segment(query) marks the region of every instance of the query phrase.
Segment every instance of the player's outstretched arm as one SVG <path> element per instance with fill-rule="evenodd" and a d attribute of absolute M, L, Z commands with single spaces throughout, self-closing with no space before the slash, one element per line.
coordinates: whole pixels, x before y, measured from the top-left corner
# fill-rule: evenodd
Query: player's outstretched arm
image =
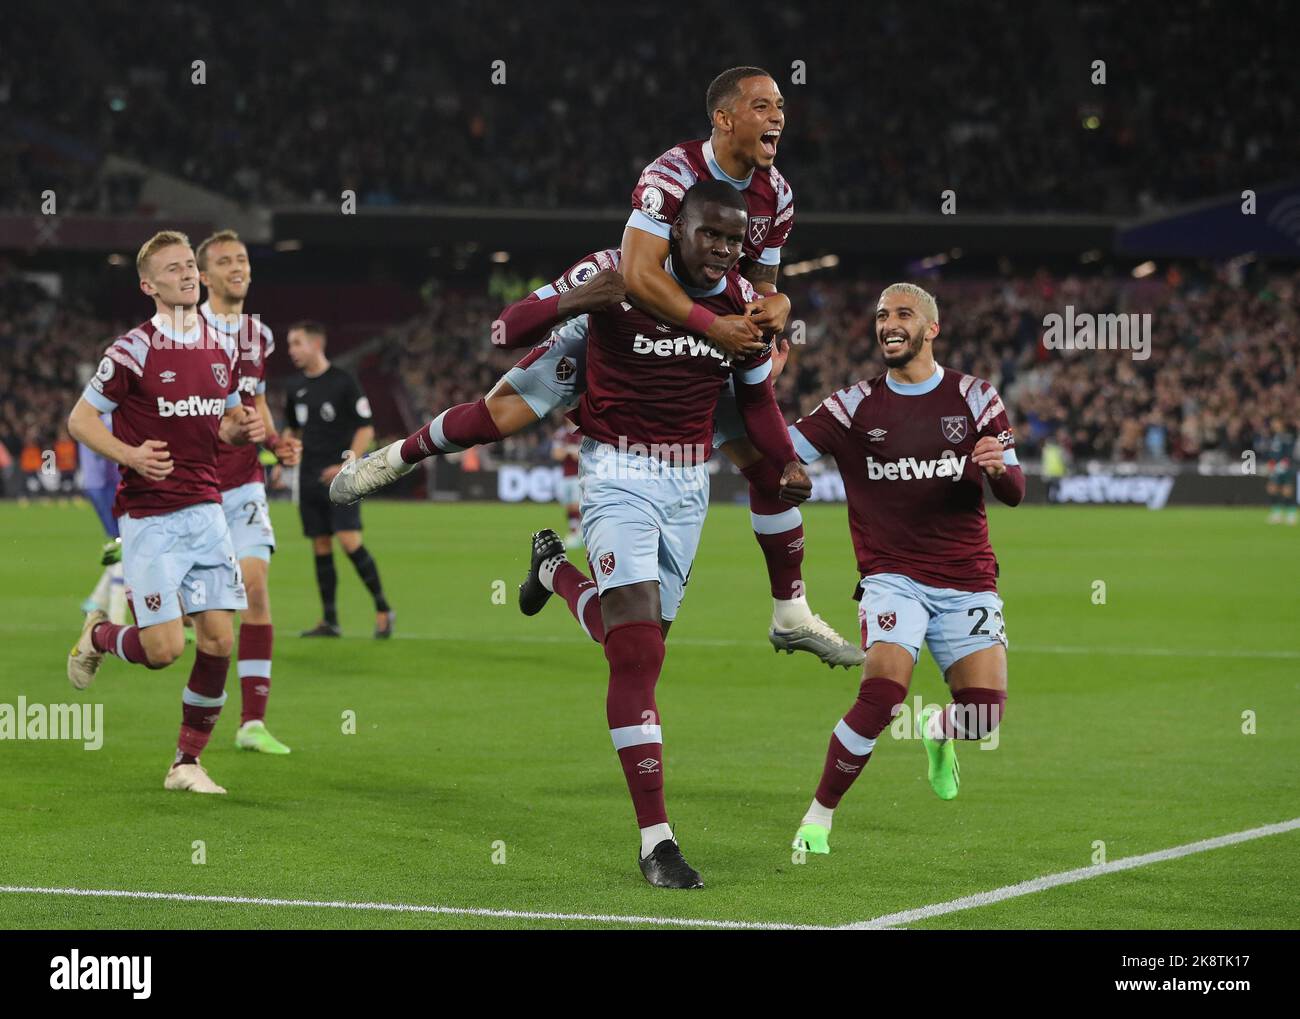
<path fill-rule="evenodd" d="M 131 447 L 114 436 L 100 418 L 100 413 L 83 398 L 78 401 L 70 415 L 68 423 L 69 434 L 97 454 L 135 471 L 150 481 L 160 481 L 172 472 L 174 466 L 166 443 L 160 440 L 147 440 L 137 447 Z"/>
<path fill-rule="evenodd" d="M 580 286 L 542 298 L 535 292 L 507 306 L 498 317 L 499 329 L 494 326 L 493 340 L 496 345 L 509 349 L 531 346 L 541 342 L 555 325 L 579 315 L 611 307 L 626 299 L 626 289 L 623 277 L 617 270 L 607 269 L 596 273 Z"/>
<path fill-rule="evenodd" d="M 621 266 L 628 294 L 637 305 L 660 320 L 690 329 L 695 333 L 703 336 L 725 353 L 734 357 L 758 354 L 764 347 L 761 329 L 744 316 L 718 316 L 693 301 L 663 267 L 669 251 L 668 239 L 630 226 L 625 228 L 621 249 Z"/>

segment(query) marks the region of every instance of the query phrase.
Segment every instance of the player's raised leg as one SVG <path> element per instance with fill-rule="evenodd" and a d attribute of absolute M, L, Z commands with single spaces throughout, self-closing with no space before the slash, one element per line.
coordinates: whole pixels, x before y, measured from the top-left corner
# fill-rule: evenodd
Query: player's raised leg
<path fill-rule="evenodd" d="M 596 583 L 567 560 L 565 542 L 554 530 L 544 529 L 532 535 L 529 572 L 519 589 L 519 606 L 524 615 L 536 615 L 545 605 L 552 593 L 560 595 L 586 635 L 599 644 L 604 644 L 605 630 Z"/>
<path fill-rule="evenodd" d="M 580 393 L 587 330 L 585 317 L 562 325 L 549 340 L 533 348 L 497 382 L 484 398 L 447 409 L 406 438 L 346 464 L 330 484 L 330 499 L 343 506 L 375 493 L 411 471 L 420 460 L 498 441 L 535 425 L 554 410 L 573 405 Z"/>
<path fill-rule="evenodd" d="M 863 653 L 857 645 L 845 639 L 809 608 L 802 576 L 805 536 L 800 508 L 779 499 L 780 471 L 760 454 L 747 437 L 727 438 L 735 429 L 728 426 L 729 415 L 739 418 L 733 396 L 725 394 L 719 401 L 718 422 L 719 437 L 726 439 L 720 447 L 748 480 L 751 523 L 766 564 L 773 601 L 773 613 L 768 637 L 776 651 L 808 651 L 830 666 L 856 667 L 863 662 Z"/>

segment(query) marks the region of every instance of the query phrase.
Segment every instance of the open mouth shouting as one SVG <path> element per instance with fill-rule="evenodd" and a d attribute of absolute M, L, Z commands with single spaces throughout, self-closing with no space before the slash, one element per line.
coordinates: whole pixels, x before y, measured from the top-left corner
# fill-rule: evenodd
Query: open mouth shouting
<path fill-rule="evenodd" d="M 725 263 L 717 262 L 710 262 L 703 265 L 701 270 L 703 275 L 710 285 L 714 285 L 727 274 L 728 268 Z"/>
<path fill-rule="evenodd" d="M 760 146 L 765 155 L 770 159 L 774 159 L 776 154 L 781 132 L 775 129 L 766 132 L 760 136 Z"/>

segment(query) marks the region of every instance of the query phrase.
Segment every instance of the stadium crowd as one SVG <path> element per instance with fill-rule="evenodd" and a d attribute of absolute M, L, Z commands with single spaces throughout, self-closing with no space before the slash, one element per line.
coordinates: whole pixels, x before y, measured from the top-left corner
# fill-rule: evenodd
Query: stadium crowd
<path fill-rule="evenodd" d="M 249 203 L 336 202 L 342 188 L 354 189 L 361 203 L 555 207 L 623 206 L 640 169 L 671 140 L 704 135 L 703 91 L 712 74 L 731 63 L 766 63 L 788 93 L 789 119 L 780 150 L 803 211 L 935 212 L 941 190 L 956 189 L 964 211 L 1136 213 L 1292 176 L 1300 164 L 1300 137 L 1291 130 L 1300 96 L 1300 68 L 1272 27 L 1288 19 L 1287 0 L 1137 9 L 1123 5 L 909 4 L 899 0 L 853 6 L 756 0 L 741 11 L 713 0 L 693 4 L 681 23 L 659 25 L 650 10 L 447 1 L 436 11 L 411 3 L 369 5 L 305 0 L 229 10 L 172 3 L 150 8 L 150 35 L 169 44 L 144 64 L 136 10 L 122 0 L 19 6 L 6 15 L 6 59 L 0 69 L 0 204 L 30 212 L 44 187 L 60 188 L 63 209 L 124 210 L 139 198 L 128 175 L 99 173 L 105 155 L 119 155 Z M 879 73 L 903 54 L 915 55 L 925 73 Z M 1105 61 L 1105 84 L 1093 83 L 1095 60 Z"/>
<path fill-rule="evenodd" d="M 1300 421 L 1300 272 L 1264 274 L 1246 284 L 1227 277 L 1184 277 L 1175 271 L 1159 279 L 1055 277 L 1046 273 L 1003 280 L 974 279 L 931 282 L 940 303 L 942 331 L 935 348 L 940 364 L 986 378 L 1000 390 L 1011 412 L 1022 457 L 1033 461 L 1052 442 L 1071 460 L 1231 464 L 1247 449 L 1262 449 L 1276 417 L 1294 434 Z M 0 275 L 0 453 L 13 478 L 37 469 L 42 454 L 66 442 L 65 417 L 115 329 L 16 273 Z M 429 289 L 427 311 L 384 334 L 378 344 L 383 368 L 405 387 L 405 403 L 419 420 L 484 394 L 520 354 L 491 347 L 490 325 L 505 300 L 487 293 Z M 855 380 L 880 372 L 871 311 L 884 282 L 808 276 L 787 282 L 793 305 L 791 358 L 778 384 L 778 396 L 789 421 L 812 410 L 818 399 Z M 1044 317 L 1071 305 L 1081 312 L 1151 314 L 1151 356 L 1138 361 L 1125 351 L 1047 351 L 1042 342 Z M 548 463 L 552 429 L 538 428 L 481 453 L 485 464 L 501 461 Z M 21 480 L 8 490 L 35 489 Z"/>

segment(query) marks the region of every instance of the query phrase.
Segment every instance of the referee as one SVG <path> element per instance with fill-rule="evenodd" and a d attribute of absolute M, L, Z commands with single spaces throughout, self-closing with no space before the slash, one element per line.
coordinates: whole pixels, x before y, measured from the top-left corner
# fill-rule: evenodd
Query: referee
<path fill-rule="evenodd" d="M 374 599 L 376 614 L 375 638 L 389 638 L 393 631 L 394 614 L 384 596 L 376 562 L 362 543 L 360 503 L 342 507 L 331 502 L 327 491 L 345 456 L 362 457 L 375 437 L 368 400 L 355 379 L 342 369 L 332 366 L 325 355 L 326 329 L 319 322 L 303 321 L 291 326 L 287 335 L 289 357 L 301 374 L 289 378 L 284 419 L 303 442 L 299 473 L 299 510 L 305 534 L 313 544 L 316 577 L 323 608 L 323 619 L 315 628 L 302 632 L 302 637 L 340 637 L 336 604 L 336 579 L 331 540 L 336 537 Z"/>

